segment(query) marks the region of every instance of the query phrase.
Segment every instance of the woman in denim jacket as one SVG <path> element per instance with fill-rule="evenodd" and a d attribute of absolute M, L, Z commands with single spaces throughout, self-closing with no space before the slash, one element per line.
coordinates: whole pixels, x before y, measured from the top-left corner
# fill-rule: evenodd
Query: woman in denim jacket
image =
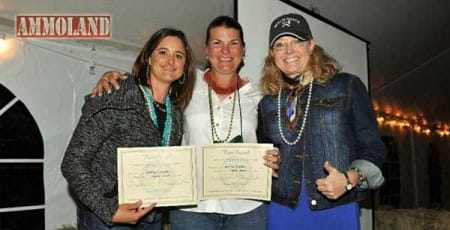
<path fill-rule="evenodd" d="M 273 21 L 270 30 L 270 47 L 263 71 L 262 88 L 265 95 L 259 104 L 258 141 L 272 143 L 280 149 L 282 159 L 278 173 L 279 177 L 273 180 L 272 199 L 269 209 L 269 229 L 359 229 L 359 208 L 356 198 L 357 191 L 368 188 L 372 189 L 381 186 L 384 180 L 380 168 L 385 159 L 385 147 L 379 136 L 374 112 L 365 87 L 358 77 L 345 73 L 339 73 L 338 63 L 326 54 L 322 48 L 314 42 L 307 21 L 299 14 L 287 14 L 279 17 Z"/>

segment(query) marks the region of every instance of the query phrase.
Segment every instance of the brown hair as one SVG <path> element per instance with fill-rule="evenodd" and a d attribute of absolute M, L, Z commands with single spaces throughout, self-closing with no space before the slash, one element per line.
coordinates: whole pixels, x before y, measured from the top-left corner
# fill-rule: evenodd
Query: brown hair
<path fill-rule="evenodd" d="M 218 27 L 223 27 L 229 29 L 234 29 L 238 31 L 239 33 L 239 37 L 241 41 L 243 48 L 245 48 L 244 34 L 243 31 L 242 27 L 239 22 L 235 19 L 231 17 L 223 15 L 217 17 L 212 20 L 208 26 L 206 33 L 205 45 L 208 46 L 208 42 L 209 44 L 211 30 Z M 244 58 L 242 58 L 241 62 L 238 67 L 237 72 L 241 71 L 240 70 L 244 65 Z M 205 67 L 207 68 L 207 69 L 212 67 L 208 60 Z"/>
<path fill-rule="evenodd" d="M 306 76 L 309 75 L 313 77 L 316 82 L 323 83 L 332 78 L 334 74 L 338 72 L 341 68 L 335 59 L 330 56 L 325 52 L 323 48 L 316 44 L 311 55 L 307 68 L 303 74 Z M 283 74 L 280 69 L 276 65 L 273 56 L 269 50 L 268 54 L 265 59 L 265 63 L 262 72 L 261 86 L 263 93 L 269 95 L 273 95 L 277 94 L 280 88 L 280 82 L 282 83 L 281 87 L 285 87 L 285 84 L 281 80 Z"/>
<path fill-rule="evenodd" d="M 191 48 L 185 35 L 182 31 L 170 28 L 163 28 L 154 33 L 145 44 L 136 59 L 132 69 L 132 75 L 135 77 L 139 84 L 148 85 L 147 80 L 147 69 L 149 57 L 164 38 L 171 36 L 179 38 L 183 43 L 186 53 L 186 60 L 182 77 L 171 84 L 170 96 L 175 105 L 178 106 L 184 110 L 191 100 L 195 81 L 195 74 L 194 57 Z"/>

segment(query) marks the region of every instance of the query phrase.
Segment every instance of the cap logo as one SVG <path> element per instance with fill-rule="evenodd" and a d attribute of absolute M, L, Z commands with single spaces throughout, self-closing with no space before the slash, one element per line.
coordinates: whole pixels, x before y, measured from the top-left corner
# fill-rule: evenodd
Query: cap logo
<path fill-rule="evenodd" d="M 281 23 L 283 24 L 281 25 L 283 29 L 285 27 L 290 27 L 291 25 L 291 20 L 287 19 L 288 20 L 283 20 Z"/>
<path fill-rule="evenodd" d="M 281 28 L 289 27 L 291 26 L 291 22 L 296 22 L 294 23 L 300 24 L 300 21 L 298 19 L 290 17 L 286 17 L 288 18 L 283 18 L 278 21 L 274 26 L 274 28 L 277 28 L 281 23 Z"/>

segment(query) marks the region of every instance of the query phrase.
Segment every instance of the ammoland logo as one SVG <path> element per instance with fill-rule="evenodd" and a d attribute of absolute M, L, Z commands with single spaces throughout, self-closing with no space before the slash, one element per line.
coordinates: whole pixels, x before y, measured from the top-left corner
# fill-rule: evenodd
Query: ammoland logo
<path fill-rule="evenodd" d="M 15 29 L 16 33 L 16 37 L 21 38 L 66 38 L 89 39 L 103 39 L 112 37 L 111 30 L 111 15 L 25 15 L 16 15 Z"/>

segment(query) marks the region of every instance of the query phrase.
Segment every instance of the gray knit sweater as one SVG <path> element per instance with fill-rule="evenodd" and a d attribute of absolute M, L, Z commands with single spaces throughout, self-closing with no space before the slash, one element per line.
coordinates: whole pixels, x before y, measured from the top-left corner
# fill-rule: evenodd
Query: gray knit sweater
<path fill-rule="evenodd" d="M 131 75 L 126 81 L 120 81 L 121 89 L 100 97 L 91 98 L 86 96 L 86 101 L 82 109 L 82 114 L 65 154 L 61 167 L 61 171 L 68 182 L 70 189 L 76 200 L 80 201 L 83 206 L 93 212 L 109 226 L 113 225 L 112 218 L 116 211 L 118 206 L 117 181 L 117 164 L 116 151 L 117 147 L 143 147 L 160 146 L 162 137 L 160 131 L 152 122 L 142 93 Z M 170 145 L 180 145 L 182 136 L 182 113 L 179 108 L 173 106 L 173 120 L 170 141 Z M 146 220 L 152 221 L 155 213 L 153 210 Z"/>

